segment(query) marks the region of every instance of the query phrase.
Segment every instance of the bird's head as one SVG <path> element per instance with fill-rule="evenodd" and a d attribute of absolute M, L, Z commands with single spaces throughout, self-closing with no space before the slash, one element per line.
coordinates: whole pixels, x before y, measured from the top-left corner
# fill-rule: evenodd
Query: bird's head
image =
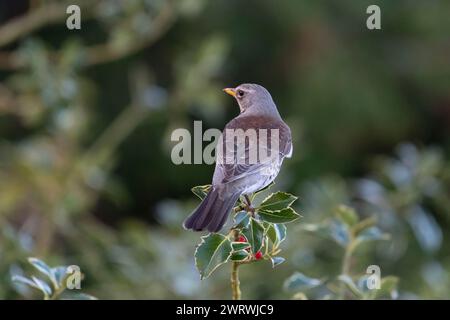
<path fill-rule="evenodd" d="M 273 100 L 269 92 L 263 87 L 259 85 L 255 84 L 242 84 L 235 88 L 226 88 L 222 90 L 236 99 L 239 105 L 241 113 L 253 108 L 257 108 L 262 107 L 268 104 L 273 104 Z"/>

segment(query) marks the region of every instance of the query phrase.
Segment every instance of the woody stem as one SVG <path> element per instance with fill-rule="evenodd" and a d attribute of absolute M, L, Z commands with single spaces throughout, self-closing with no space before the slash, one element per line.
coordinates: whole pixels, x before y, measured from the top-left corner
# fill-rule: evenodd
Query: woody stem
<path fill-rule="evenodd" d="M 235 300 L 240 300 L 241 298 L 241 292 L 240 287 L 239 274 L 238 270 L 239 264 L 238 262 L 232 262 L 231 284 L 232 290 L 232 299 Z"/>
<path fill-rule="evenodd" d="M 248 195 L 244 195 L 246 203 L 246 210 L 253 216 L 254 216 L 255 211 L 251 204 L 251 201 L 249 196 Z"/>
<path fill-rule="evenodd" d="M 238 268 L 240 264 L 238 263 L 240 262 L 233 261 L 232 264 L 231 281 L 232 295 L 232 299 L 235 300 L 240 300 L 241 298 L 241 294 L 239 276 Z M 234 241 L 237 241 L 239 238 L 239 230 L 233 230 L 233 233 Z"/>
<path fill-rule="evenodd" d="M 251 201 L 248 195 L 244 195 L 246 201 L 248 206 L 251 207 Z"/>

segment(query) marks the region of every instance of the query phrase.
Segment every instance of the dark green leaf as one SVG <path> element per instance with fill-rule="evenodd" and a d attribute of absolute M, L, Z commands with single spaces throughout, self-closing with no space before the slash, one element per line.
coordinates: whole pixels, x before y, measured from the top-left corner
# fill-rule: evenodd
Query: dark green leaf
<path fill-rule="evenodd" d="M 270 195 L 262 201 L 261 205 L 256 209 L 261 210 L 268 210 L 272 211 L 281 210 L 290 206 L 290 205 L 298 198 L 288 193 L 282 192 L 277 192 Z"/>
<path fill-rule="evenodd" d="M 286 226 L 282 224 L 277 224 L 267 223 L 266 232 L 267 235 L 271 241 L 274 245 L 275 246 L 277 246 L 286 239 Z"/>
<path fill-rule="evenodd" d="M 286 208 L 284 209 L 275 211 L 265 210 L 259 210 L 258 213 L 262 220 L 272 223 L 286 223 L 291 222 L 299 218 L 300 216 L 299 214 L 295 212 L 292 208 Z"/>
<path fill-rule="evenodd" d="M 202 237 L 201 242 L 197 247 L 195 254 L 195 260 L 196 266 L 200 273 L 201 279 L 207 278 L 216 268 L 225 263 L 226 263 L 230 256 L 232 251 L 231 243 L 228 238 L 220 234 L 213 233 Z"/>
<path fill-rule="evenodd" d="M 272 267 L 274 268 L 279 265 L 285 261 L 285 258 L 281 257 L 271 257 Z"/>
<path fill-rule="evenodd" d="M 265 222 L 264 225 L 266 230 L 266 234 L 270 241 L 276 246 L 279 242 L 279 238 L 274 226 L 274 224 Z"/>
<path fill-rule="evenodd" d="M 232 247 L 234 251 L 237 251 L 245 249 L 250 248 L 250 243 L 246 242 L 232 242 Z"/>
<path fill-rule="evenodd" d="M 292 275 L 285 281 L 284 286 L 285 289 L 291 291 L 301 291 L 316 287 L 321 285 L 322 281 L 321 280 L 309 277 L 300 272 L 296 272 Z"/>
<path fill-rule="evenodd" d="M 251 217 L 249 227 L 245 229 L 242 232 L 247 239 L 251 246 L 252 252 L 255 253 L 261 249 L 263 242 L 264 233 L 264 229 L 262 225 L 257 221 Z"/>
<path fill-rule="evenodd" d="M 205 198 L 211 187 L 211 185 L 203 185 L 201 186 L 196 186 L 191 189 L 192 192 L 198 197 L 202 200 Z"/>
<path fill-rule="evenodd" d="M 240 250 L 232 253 L 231 260 L 236 261 L 242 261 L 248 258 L 250 253 L 245 250 Z"/>

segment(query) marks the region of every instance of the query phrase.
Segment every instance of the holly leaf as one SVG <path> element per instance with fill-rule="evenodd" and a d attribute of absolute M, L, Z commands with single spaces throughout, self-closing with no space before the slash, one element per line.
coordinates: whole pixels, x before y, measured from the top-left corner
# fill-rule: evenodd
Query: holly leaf
<path fill-rule="evenodd" d="M 263 226 L 259 222 L 252 218 L 251 217 L 249 227 L 242 231 L 243 234 L 251 245 L 252 252 L 254 253 L 258 252 L 261 248 L 263 243 L 264 231 L 264 230 Z"/>
<path fill-rule="evenodd" d="M 226 236 L 219 234 L 211 233 L 206 236 L 201 237 L 201 243 L 197 247 L 195 253 L 195 263 L 198 270 L 200 274 L 201 279 L 205 279 L 217 268 L 221 265 L 227 262 L 231 255 L 232 250 L 232 246 L 230 240 Z"/>
<path fill-rule="evenodd" d="M 270 195 L 266 198 L 265 198 L 257 209 L 260 210 L 264 210 L 275 211 L 284 209 L 290 207 L 290 206 L 294 201 L 298 199 L 297 197 L 291 194 L 283 192 L 277 192 Z"/>
<path fill-rule="evenodd" d="M 319 286 L 323 283 L 323 281 L 319 279 L 309 277 L 300 272 L 296 272 L 288 278 L 284 283 L 284 286 L 285 290 L 292 291 L 301 291 L 313 288 Z"/>
<path fill-rule="evenodd" d="M 258 213 L 262 220 L 272 223 L 288 223 L 293 221 L 299 218 L 300 216 L 299 214 L 295 212 L 292 208 L 285 208 L 283 209 L 274 211 L 270 210 L 259 210 Z"/>
<path fill-rule="evenodd" d="M 271 257 L 272 267 L 274 268 L 279 265 L 285 261 L 285 258 L 281 257 Z"/>
<path fill-rule="evenodd" d="M 241 211 L 237 213 L 236 214 L 234 217 L 234 226 L 237 228 L 247 228 L 250 221 L 250 215 L 245 211 Z"/>
<path fill-rule="evenodd" d="M 266 233 L 269 238 L 275 247 L 277 247 L 280 243 L 284 241 L 286 237 L 286 226 L 282 224 L 272 224 L 267 223 Z"/>
<path fill-rule="evenodd" d="M 53 273 L 51 269 L 46 263 L 41 260 L 36 258 L 30 257 L 29 259 L 28 257 L 28 262 L 34 266 L 37 270 L 49 277 L 49 278 L 53 276 Z"/>
<path fill-rule="evenodd" d="M 48 299 L 52 294 L 52 290 L 48 284 L 44 281 L 40 279 L 33 276 L 32 275 L 32 279 L 36 285 L 36 288 L 43 292 L 45 298 Z"/>
<path fill-rule="evenodd" d="M 198 197 L 202 200 L 205 198 L 209 191 L 211 187 L 211 185 L 203 185 L 201 186 L 196 186 L 192 188 L 191 189 L 192 192 Z"/>
<path fill-rule="evenodd" d="M 55 286 L 56 288 L 63 287 L 63 282 L 69 275 L 67 271 L 67 267 L 65 266 L 62 266 L 58 267 L 52 268 L 53 273 L 55 276 L 56 281 L 58 285 L 59 286 Z"/>
<path fill-rule="evenodd" d="M 57 280 L 53 269 L 49 267 L 46 263 L 41 260 L 36 258 L 31 257 L 29 258 L 28 259 L 29 263 L 33 265 L 36 269 L 42 273 L 47 276 L 52 283 L 55 288 L 59 288 L 59 284 Z"/>
<path fill-rule="evenodd" d="M 233 250 L 233 251 L 237 251 L 246 249 L 250 247 L 251 246 L 250 243 L 246 242 L 233 242 L 231 243 Z"/>
<path fill-rule="evenodd" d="M 13 276 L 12 277 L 12 281 L 15 282 L 23 284 L 33 288 L 39 289 L 39 288 L 34 281 L 28 278 L 19 275 L 15 275 Z"/>
<path fill-rule="evenodd" d="M 343 223 L 337 220 L 332 220 L 334 221 L 331 221 L 328 227 L 328 232 L 330 237 L 339 244 L 344 247 L 349 243 L 350 239 L 350 233 L 347 226 Z"/>
<path fill-rule="evenodd" d="M 241 261 L 246 260 L 249 256 L 249 252 L 248 252 L 245 250 L 238 250 L 240 251 L 235 251 L 231 256 L 231 260 L 234 261 Z"/>

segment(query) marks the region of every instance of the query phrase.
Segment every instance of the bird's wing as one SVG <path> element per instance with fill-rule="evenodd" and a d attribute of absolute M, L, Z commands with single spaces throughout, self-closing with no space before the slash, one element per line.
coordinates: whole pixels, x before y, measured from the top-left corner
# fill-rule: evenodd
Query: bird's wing
<path fill-rule="evenodd" d="M 253 174 L 258 173 L 262 170 L 273 165 L 275 161 L 281 160 L 291 152 L 292 148 L 290 128 L 282 121 L 277 119 L 252 116 L 240 117 L 234 119 L 227 124 L 222 135 L 222 146 L 218 145 L 218 148 L 223 147 L 223 157 L 221 161 L 217 159 L 215 172 L 214 173 L 213 184 L 232 182 Z M 278 129 L 278 155 L 272 152 L 270 129 Z M 227 133 L 226 129 L 242 129 L 244 133 L 244 144 L 233 136 Z M 259 148 L 265 148 L 266 154 L 271 154 L 266 157 L 261 157 L 257 156 L 257 158 L 249 156 L 252 151 L 258 155 L 257 147 L 259 142 Z M 258 129 L 267 129 L 267 134 L 266 139 L 267 143 L 260 143 L 260 138 L 264 133 Z M 231 159 L 225 157 L 226 152 L 225 147 L 232 147 Z M 246 137 L 245 133 L 250 133 L 249 129 L 254 129 L 256 136 L 250 134 Z M 240 149 L 240 153 L 235 151 Z"/>

